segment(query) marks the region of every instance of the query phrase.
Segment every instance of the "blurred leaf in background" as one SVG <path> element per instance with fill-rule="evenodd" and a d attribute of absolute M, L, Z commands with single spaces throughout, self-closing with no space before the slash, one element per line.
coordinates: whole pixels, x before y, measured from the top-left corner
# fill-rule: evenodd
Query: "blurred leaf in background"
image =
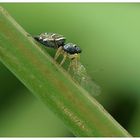
<path fill-rule="evenodd" d="M 102 87 L 102 94 L 96 97 L 99 102 L 111 113 L 118 122 L 122 125 L 134 136 L 140 136 L 140 107 L 139 103 L 140 99 L 140 85 L 139 87 L 140 79 L 140 26 L 140 4 L 136 4 L 130 3 L 131 4 L 95 3 L 75 3 L 77 4 L 69 3 L 70 4 L 64 3 L 32 3 L 28 4 L 24 3 L 20 4 L 3 3 L 2 5 L 16 20 L 24 29 L 32 35 L 38 34 L 42 32 L 54 32 L 62 34 L 66 36 L 68 42 L 72 42 L 77 44 L 82 48 L 83 52 L 81 55 L 81 61 L 85 66 L 90 76 Z M 14 76 L 1 64 L 0 67 L 0 98 L 1 102 L 0 113 L 0 136 L 72 136 L 70 133 L 56 117 L 52 115 L 50 111 L 46 110 L 40 102 L 36 100 Z M 55 51 L 48 50 L 51 56 L 54 56 Z M 14 96 L 18 98 L 13 98 Z"/>
<path fill-rule="evenodd" d="M 13 75 L 11 72 L 9 72 L 1 63 L 0 68 L 0 97 L 0 135 L 1 137 L 8 136 L 6 137 L 19 136 L 17 137 L 22 136 L 31 137 L 35 136 L 39 137 L 44 136 L 72 136 L 71 132 L 69 132 L 62 122 L 52 114 L 52 112 L 47 109 L 46 109 L 45 105 L 40 102 L 42 101 L 37 100 Z"/>

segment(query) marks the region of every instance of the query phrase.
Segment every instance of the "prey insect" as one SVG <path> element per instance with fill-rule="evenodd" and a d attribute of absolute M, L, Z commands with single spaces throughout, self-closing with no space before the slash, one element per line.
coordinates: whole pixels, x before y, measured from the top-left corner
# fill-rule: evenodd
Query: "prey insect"
<path fill-rule="evenodd" d="M 55 60 L 57 60 L 60 55 L 63 55 L 63 58 L 61 62 L 60 61 L 60 66 L 62 66 L 66 60 L 67 58 L 71 60 L 69 66 L 68 65 L 68 70 L 69 72 L 76 81 L 77 82 L 83 87 L 90 93 L 94 95 L 98 95 L 100 92 L 100 88 L 88 75 L 86 71 L 86 69 L 80 62 L 80 54 L 82 51 L 76 44 L 70 43 L 66 43 L 66 38 L 62 35 L 54 33 L 42 33 L 39 35 L 34 37 L 35 41 L 36 40 L 42 44 L 50 48 L 57 49 L 56 53 L 54 57 Z"/>

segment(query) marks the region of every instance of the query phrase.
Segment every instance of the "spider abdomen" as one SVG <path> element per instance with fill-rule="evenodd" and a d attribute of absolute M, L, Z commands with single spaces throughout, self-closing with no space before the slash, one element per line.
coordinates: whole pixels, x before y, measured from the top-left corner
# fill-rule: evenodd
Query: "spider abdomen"
<path fill-rule="evenodd" d="M 42 33 L 39 35 L 34 37 L 34 39 L 41 43 L 42 44 L 48 47 L 53 48 L 59 48 L 60 46 L 64 46 L 66 39 L 65 37 L 59 34 L 53 33 L 49 33 L 45 32 L 47 33 Z"/>

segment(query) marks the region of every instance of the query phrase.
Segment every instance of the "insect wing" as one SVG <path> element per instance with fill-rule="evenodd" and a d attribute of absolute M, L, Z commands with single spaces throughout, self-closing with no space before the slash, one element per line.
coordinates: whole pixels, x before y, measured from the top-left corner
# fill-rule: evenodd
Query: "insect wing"
<path fill-rule="evenodd" d="M 84 86 L 84 90 L 85 88 L 91 95 L 96 96 L 100 94 L 101 93 L 101 89 L 100 86 L 95 83 L 91 78 L 87 77 L 86 78 L 82 78 L 80 84 L 83 88 Z"/>
<path fill-rule="evenodd" d="M 101 93 L 101 89 L 99 85 L 98 85 L 91 79 L 87 73 L 86 69 L 79 61 L 77 69 L 74 73 L 74 79 L 86 90 L 92 95 L 95 96 L 99 95 Z"/>

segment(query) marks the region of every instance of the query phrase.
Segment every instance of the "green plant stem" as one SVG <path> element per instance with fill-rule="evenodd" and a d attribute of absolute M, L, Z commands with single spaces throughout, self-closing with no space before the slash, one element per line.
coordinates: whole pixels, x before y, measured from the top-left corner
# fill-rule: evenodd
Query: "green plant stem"
<path fill-rule="evenodd" d="M 73 133 L 76 136 L 125 136 L 127 137 L 131 135 L 115 121 L 107 111 L 105 111 L 103 107 L 92 97 L 83 89 L 74 83 L 68 74 L 60 67 L 56 63 L 46 52 L 44 52 L 42 48 L 36 44 L 34 40 L 30 37 L 28 35 L 4 9 L 0 6 L 0 59 L 6 67 L 12 71 L 16 75 L 18 79 L 23 82 L 25 86 L 29 89 L 49 107 L 65 124 Z"/>

